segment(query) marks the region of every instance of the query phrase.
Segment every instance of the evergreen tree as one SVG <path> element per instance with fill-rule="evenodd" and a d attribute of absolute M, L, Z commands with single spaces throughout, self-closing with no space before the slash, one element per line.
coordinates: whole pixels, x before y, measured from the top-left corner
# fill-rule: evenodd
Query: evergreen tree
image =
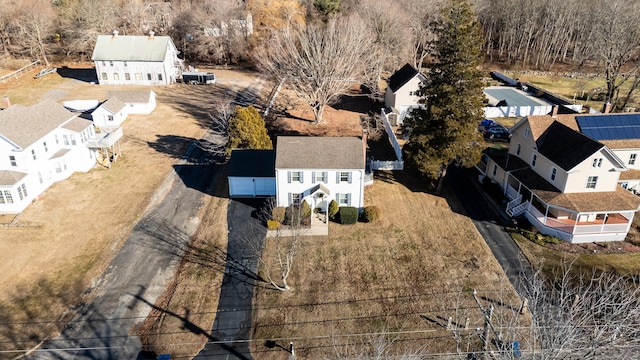
<path fill-rule="evenodd" d="M 433 61 L 431 65 L 427 82 L 420 89 L 422 107 L 411 112 L 404 124 L 412 130 L 408 141 L 404 148 L 406 163 L 431 179 L 439 179 L 437 193 L 440 190 L 447 166 L 456 161 L 465 166 L 473 166 L 479 161 L 483 142 L 476 125 L 483 119 L 483 77 L 479 68 L 483 61 L 481 49 L 483 40 L 480 26 L 467 0 L 447 0 L 441 7 L 441 18 L 430 25 L 437 38 L 432 44 L 431 51 Z"/>
<path fill-rule="evenodd" d="M 267 133 L 264 121 L 258 111 L 252 106 L 246 107 L 237 106 L 232 117 L 229 120 L 228 126 L 229 140 L 227 146 L 228 155 L 232 149 L 240 148 L 249 149 L 272 149 L 272 143 Z"/>

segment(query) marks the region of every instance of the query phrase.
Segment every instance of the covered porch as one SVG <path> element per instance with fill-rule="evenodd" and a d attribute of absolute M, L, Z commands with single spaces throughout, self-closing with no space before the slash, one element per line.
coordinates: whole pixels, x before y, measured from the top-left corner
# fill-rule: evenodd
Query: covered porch
<path fill-rule="evenodd" d="M 611 241 L 620 241 L 624 240 L 630 228 L 636 210 L 640 202 L 640 198 L 621 188 L 613 192 L 563 193 L 554 188 L 543 179 L 535 179 L 536 174 L 532 171 L 520 171 L 509 174 L 506 183 L 505 194 L 509 200 L 506 211 L 511 216 L 517 216 L 522 214 L 543 234 L 554 236 L 572 243 Z M 537 180 L 543 180 L 547 185 L 541 184 Z"/>

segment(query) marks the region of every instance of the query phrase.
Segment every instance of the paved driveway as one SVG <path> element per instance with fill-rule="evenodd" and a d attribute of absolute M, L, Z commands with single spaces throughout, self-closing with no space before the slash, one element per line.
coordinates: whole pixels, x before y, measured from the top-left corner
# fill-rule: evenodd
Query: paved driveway
<path fill-rule="evenodd" d="M 515 242 L 505 230 L 504 226 L 511 224 L 511 220 L 504 211 L 502 205 L 495 202 L 484 190 L 475 177 L 476 171 L 451 167 L 448 171 L 445 184 L 457 198 L 463 209 L 457 209 L 464 211 L 472 220 L 474 224 L 487 243 L 493 254 L 500 264 L 513 285 L 520 294 L 524 294 L 522 284 L 525 277 L 531 277 L 533 271 L 528 261 Z"/>
<path fill-rule="evenodd" d="M 209 341 L 204 349 L 194 359 L 252 359 L 246 339 L 250 339 L 253 291 L 256 284 L 257 255 L 255 251 L 261 249 L 263 240 L 266 235 L 266 229 L 257 218 L 256 213 L 262 204 L 262 200 L 252 199 L 245 200 L 230 200 L 227 217 L 229 229 L 227 256 L 227 261 L 221 289 L 217 315 L 212 328 Z"/>

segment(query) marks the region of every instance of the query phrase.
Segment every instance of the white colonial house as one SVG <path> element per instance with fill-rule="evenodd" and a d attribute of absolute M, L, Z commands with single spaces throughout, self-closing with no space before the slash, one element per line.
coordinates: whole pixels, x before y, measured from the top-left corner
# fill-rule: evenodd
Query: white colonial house
<path fill-rule="evenodd" d="M 68 178 L 72 173 L 89 171 L 96 163 L 96 149 L 89 149 L 85 143 L 95 136 L 93 125 L 91 121 L 78 116 L 52 100 L 46 100 L 30 107 L 14 105 L 0 111 L 0 213 L 16 214 L 22 211 L 36 198 L 55 182 Z"/>
<path fill-rule="evenodd" d="M 426 77 L 409 64 L 406 64 L 393 74 L 389 79 L 384 98 L 385 105 L 387 109 L 387 114 L 394 114 L 389 116 L 390 121 L 392 126 L 402 125 L 402 120 L 410 109 L 420 105 L 419 100 L 418 91 L 422 83 L 426 82 Z"/>
<path fill-rule="evenodd" d="M 361 209 L 364 205 L 365 167 L 365 153 L 363 140 L 353 137 L 307 137 L 281 136 L 277 139 L 275 155 L 273 151 L 257 150 L 233 150 L 229 168 L 229 192 L 231 197 L 275 196 L 277 206 L 300 205 L 304 200 L 313 208 L 325 213 L 330 201 L 334 200 L 341 206 L 352 206 Z"/>
<path fill-rule="evenodd" d="M 174 83 L 180 76 L 182 69 L 182 61 L 177 56 L 179 52 L 169 36 L 155 36 L 152 30 L 148 36 L 131 36 L 119 35 L 115 30 L 112 35 L 99 35 L 96 42 L 92 56 L 95 66 L 99 84 L 104 85 L 166 85 Z"/>
<path fill-rule="evenodd" d="M 612 241 L 623 241 L 630 228 L 634 215 L 640 204 L 640 198 L 619 186 L 620 176 L 628 170 L 627 164 L 607 146 L 562 123 L 555 117 L 545 116 L 528 116 L 516 124 L 511 130 L 513 135 L 507 152 L 489 148 L 478 166 L 482 177 L 500 185 L 508 199 L 507 213 L 512 216 L 524 215 L 541 233 L 551 235 L 573 243 Z"/>
<path fill-rule="evenodd" d="M 364 205 L 365 159 L 364 145 L 362 140 L 354 137 L 298 137 L 284 136 L 277 139 L 275 166 L 276 186 L 276 200 L 278 206 L 298 205 L 305 200 L 314 209 L 326 210 L 331 199 L 336 200 L 339 206 L 352 206 L 361 209 Z"/>

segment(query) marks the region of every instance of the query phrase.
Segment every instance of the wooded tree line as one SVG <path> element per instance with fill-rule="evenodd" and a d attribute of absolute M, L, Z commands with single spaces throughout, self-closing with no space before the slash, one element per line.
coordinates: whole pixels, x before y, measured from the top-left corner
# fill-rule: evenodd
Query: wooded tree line
<path fill-rule="evenodd" d="M 406 62 L 419 66 L 423 64 L 430 35 L 428 27 L 437 12 L 437 0 L 176 0 L 168 2 L 150 2 L 142 0 L 113 0 L 109 1 L 87 0 L 0 0 L 0 55 L 45 59 L 54 54 L 85 60 L 89 57 L 98 34 L 108 34 L 117 29 L 123 34 L 143 34 L 151 30 L 160 35 L 171 35 L 179 48 L 185 52 L 188 59 L 216 63 L 231 63 L 249 60 L 251 48 L 267 39 L 268 32 L 286 27 L 325 21 L 332 15 L 357 14 L 365 20 L 364 25 L 381 47 L 375 50 L 382 52 L 388 67 L 397 68 Z M 640 3 L 632 0 L 544 0 L 532 2 L 525 0 L 477 0 L 475 4 L 475 11 L 483 29 L 487 59 L 522 65 L 533 68 L 548 69 L 562 61 L 579 64 L 610 62 L 613 73 L 617 64 L 636 60 L 640 44 Z M 232 21 L 245 18 L 247 10 L 252 13 L 256 36 L 252 38 L 236 26 L 229 26 Z M 219 29 L 227 23 L 227 30 L 214 37 L 214 29 Z"/>

